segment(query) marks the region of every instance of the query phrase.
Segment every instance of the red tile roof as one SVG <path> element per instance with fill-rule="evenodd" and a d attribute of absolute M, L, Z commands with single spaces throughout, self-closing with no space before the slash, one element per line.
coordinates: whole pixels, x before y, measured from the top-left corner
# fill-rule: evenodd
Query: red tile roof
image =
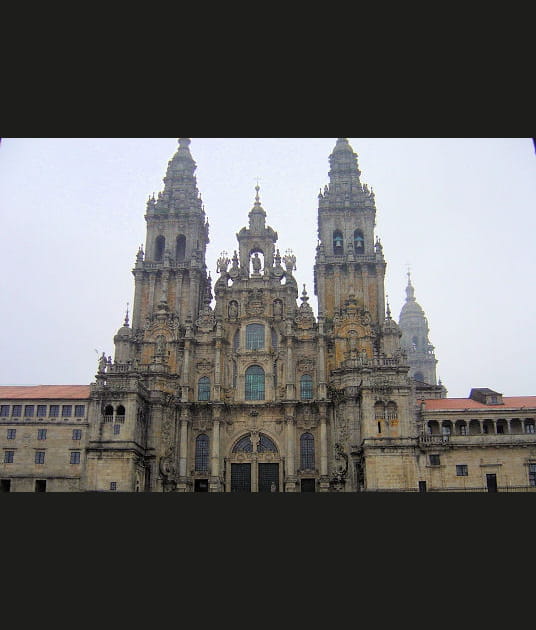
<path fill-rule="evenodd" d="M 502 396 L 503 404 L 495 405 L 487 405 L 468 398 L 423 399 L 426 411 L 445 410 L 484 409 L 493 410 L 493 409 L 518 408 L 524 407 L 531 408 L 536 408 L 536 396 L 528 396 L 508 397 Z"/>
<path fill-rule="evenodd" d="M 89 399 L 90 385 L 37 385 L 35 386 L 0 386 L 0 399 Z"/>

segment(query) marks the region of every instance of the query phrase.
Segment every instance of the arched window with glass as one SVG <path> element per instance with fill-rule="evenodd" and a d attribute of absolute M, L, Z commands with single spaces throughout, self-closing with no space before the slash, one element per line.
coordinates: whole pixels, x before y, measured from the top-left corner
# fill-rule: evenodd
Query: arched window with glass
<path fill-rule="evenodd" d="M 300 384 L 300 398 L 303 400 L 309 400 L 313 398 L 313 381 L 312 376 L 308 374 L 301 375 Z"/>
<path fill-rule="evenodd" d="M 315 456 L 314 437 L 311 433 L 307 432 L 301 435 L 300 440 L 300 468 L 303 470 L 310 470 L 314 469 L 315 465 Z"/>
<path fill-rule="evenodd" d="M 260 324 L 250 324 L 246 326 L 246 349 L 250 350 L 263 349 L 265 344 L 264 338 L 265 336 L 265 332 L 264 325 Z"/>
<path fill-rule="evenodd" d="M 344 253 L 343 240 L 343 236 L 341 230 L 336 230 L 333 234 L 333 251 L 334 255 L 341 255 Z"/>
<path fill-rule="evenodd" d="M 196 438 L 195 449 L 195 470 L 199 472 L 204 472 L 208 471 L 209 457 L 209 437 L 205 434 L 201 434 Z"/>
<path fill-rule="evenodd" d="M 201 377 L 198 382 L 198 401 L 210 401 L 210 379 L 207 377 Z"/>
<path fill-rule="evenodd" d="M 265 374 L 263 368 L 257 365 L 253 365 L 248 368 L 245 373 L 245 400 L 265 400 Z"/>
<path fill-rule="evenodd" d="M 363 232 L 360 230 L 355 230 L 354 233 L 354 249 L 355 253 L 364 253 L 364 239 Z"/>
<path fill-rule="evenodd" d="M 162 261 L 165 249 L 165 238 L 163 235 L 159 235 L 156 239 L 155 244 L 155 251 L 154 260 L 157 261 Z"/>
<path fill-rule="evenodd" d="M 186 238 L 183 234 L 176 237 L 176 262 L 182 262 L 185 260 L 186 244 Z"/>

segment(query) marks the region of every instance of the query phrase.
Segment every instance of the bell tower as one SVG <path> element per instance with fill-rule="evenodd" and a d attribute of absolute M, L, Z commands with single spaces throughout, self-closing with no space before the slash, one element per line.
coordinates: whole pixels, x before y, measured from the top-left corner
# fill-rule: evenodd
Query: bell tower
<path fill-rule="evenodd" d="M 384 279 L 386 266 L 380 242 L 374 238 L 375 218 L 376 212 L 374 194 L 365 184 L 361 184 L 357 156 L 346 138 L 339 138 L 329 158 L 330 166 L 329 177 L 330 181 L 318 195 L 318 243 L 314 269 L 315 293 L 318 297 L 319 314 L 330 319 L 339 314 L 349 296 L 353 296 L 359 307 L 369 312 L 374 325 L 382 325 L 385 316 L 384 293 Z"/>
<path fill-rule="evenodd" d="M 189 149 L 190 139 L 180 137 L 178 150 L 169 162 L 164 182 L 164 189 L 155 200 L 154 194 L 148 199 L 145 218 L 147 225 L 145 251 L 140 247 L 133 272 L 135 279 L 135 295 L 132 316 L 133 330 L 144 327 L 145 320 L 156 310 L 164 308 L 177 318 L 182 326 L 188 318 L 195 321 L 202 306 L 208 280 L 205 261 L 206 249 L 208 242 L 208 224 L 194 174 L 196 166 Z"/>

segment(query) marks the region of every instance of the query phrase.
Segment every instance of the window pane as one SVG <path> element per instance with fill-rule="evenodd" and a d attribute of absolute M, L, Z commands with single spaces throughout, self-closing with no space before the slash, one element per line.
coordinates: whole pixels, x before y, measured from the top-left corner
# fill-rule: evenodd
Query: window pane
<path fill-rule="evenodd" d="M 4 417 L 9 416 L 9 412 L 10 406 L 8 405 L 1 405 L 0 408 L 0 416 Z"/>
<path fill-rule="evenodd" d="M 314 442 L 314 438 L 312 434 L 308 433 L 304 433 L 300 439 L 300 447 L 301 465 L 300 465 L 302 469 L 313 469 L 315 464 Z"/>
<path fill-rule="evenodd" d="M 80 452 L 74 451 L 72 451 L 71 454 L 70 459 L 70 463 L 73 464 L 79 464 L 80 462 Z"/>
<path fill-rule="evenodd" d="M 37 408 L 37 415 L 38 417 L 42 417 L 46 416 L 46 405 L 38 405 Z"/>
<path fill-rule="evenodd" d="M 53 417 L 57 417 L 59 414 L 59 405 L 50 405 L 49 412 L 49 416 Z"/>
<path fill-rule="evenodd" d="M 209 440 L 207 435 L 204 434 L 197 437 L 196 441 L 195 460 L 195 471 L 208 471 L 209 453 Z"/>
<path fill-rule="evenodd" d="M 37 438 L 39 440 L 44 440 L 46 439 L 47 429 L 38 429 L 38 433 Z"/>
<path fill-rule="evenodd" d="M 75 416 L 78 417 L 83 417 L 85 413 L 85 405 L 76 405 L 75 408 Z"/>
<path fill-rule="evenodd" d="M 13 405 L 12 412 L 12 416 L 19 417 L 21 416 L 22 410 L 22 406 L 20 405 Z"/>
<path fill-rule="evenodd" d="M 25 408 L 25 417 L 33 417 L 34 413 L 34 405 L 26 405 Z"/>
<path fill-rule="evenodd" d="M 264 370 L 259 366 L 252 366 L 246 370 L 245 397 L 246 400 L 264 400 L 265 384 Z"/>
<path fill-rule="evenodd" d="M 82 431 L 79 429 L 73 429 L 72 439 L 75 440 L 79 440 L 81 439 Z"/>
<path fill-rule="evenodd" d="M 62 408 L 62 416 L 64 417 L 68 417 L 72 415 L 72 406 L 70 405 L 63 405 Z"/>
<path fill-rule="evenodd" d="M 14 451 L 5 451 L 4 454 L 4 462 L 7 463 L 13 463 L 14 461 Z"/>
<path fill-rule="evenodd" d="M 198 401 L 210 401 L 210 379 L 207 377 L 201 377 L 198 382 Z"/>
<path fill-rule="evenodd" d="M 7 429 L 7 439 L 15 439 L 16 435 L 16 429 Z"/>
<path fill-rule="evenodd" d="M 246 327 L 246 348 L 251 350 L 264 348 L 264 326 L 261 324 L 251 324 Z"/>
<path fill-rule="evenodd" d="M 44 464 L 45 458 L 45 452 L 43 452 L 37 451 L 35 454 L 35 463 L 38 464 Z"/>
<path fill-rule="evenodd" d="M 300 395 L 301 399 L 313 399 L 313 386 L 312 377 L 309 375 L 302 375 L 300 382 Z"/>

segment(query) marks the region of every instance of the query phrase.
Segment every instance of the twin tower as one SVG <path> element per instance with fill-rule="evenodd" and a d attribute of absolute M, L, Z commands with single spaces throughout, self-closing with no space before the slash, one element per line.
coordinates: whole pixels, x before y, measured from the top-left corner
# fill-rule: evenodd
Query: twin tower
<path fill-rule="evenodd" d="M 277 247 L 278 233 L 266 223 L 266 213 L 257 194 L 246 225 L 237 233 L 237 250 L 219 257 L 213 286 L 205 261 L 210 229 L 195 178 L 196 164 L 190 152 L 190 139 L 180 138 L 177 151 L 168 164 L 163 191 L 147 200 L 145 248 L 138 251 L 134 269 L 135 291 L 130 325 L 128 316 L 114 338 L 115 358 L 101 361 L 91 392 L 92 425 L 87 470 L 89 489 L 104 489 L 109 479 L 121 479 L 124 489 L 144 491 L 275 492 L 349 492 L 394 487 L 406 480 L 417 434 L 415 415 L 417 397 L 443 397 L 444 389 L 435 382 L 435 355 L 428 339 L 428 325 L 409 282 L 399 325 L 392 318 L 384 296 L 385 261 L 381 243 L 374 233 L 376 211 L 374 193 L 361 183 L 357 157 L 346 138 L 338 138 L 329 159 L 329 182 L 318 195 L 318 241 L 314 269 L 314 289 L 319 301 L 316 317 L 305 290 L 300 294 L 294 273 L 296 258 L 289 252 L 282 256 Z M 113 432 L 116 409 L 125 410 L 120 433 Z"/>

